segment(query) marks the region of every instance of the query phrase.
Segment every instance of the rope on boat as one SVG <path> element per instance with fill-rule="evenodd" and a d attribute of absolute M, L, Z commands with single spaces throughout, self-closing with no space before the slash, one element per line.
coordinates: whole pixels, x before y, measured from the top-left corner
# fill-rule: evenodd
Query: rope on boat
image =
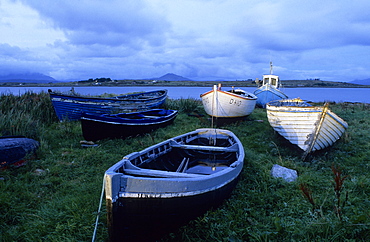
<path fill-rule="evenodd" d="M 96 238 L 96 236 L 98 225 L 100 215 L 101 211 L 102 202 L 104 193 L 105 183 L 105 176 L 103 179 L 102 189 L 100 199 L 97 215 L 95 225 L 94 231 L 92 239 L 92 242 L 94 242 Z"/>

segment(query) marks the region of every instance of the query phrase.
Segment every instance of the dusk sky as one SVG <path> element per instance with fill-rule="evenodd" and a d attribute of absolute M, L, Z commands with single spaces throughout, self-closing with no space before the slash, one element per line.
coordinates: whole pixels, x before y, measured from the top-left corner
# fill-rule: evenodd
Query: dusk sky
<path fill-rule="evenodd" d="M 108 77 L 114 79 L 134 79 L 159 77 L 167 73 L 172 73 L 196 80 L 240 80 L 261 78 L 263 74 L 269 74 L 269 61 L 274 63 L 274 73 L 284 80 L 317 78 L 328 81 L 350 81 L 370 78 L 370 0 L 312 0 L 308 1 L 292 0 L 106 0 L 55 0 L 51 1 L 37 0 L 0 0 L 0 76 L 16 73 L 42 73 L 58 80 L 82 80 L 93 78 Z"/>

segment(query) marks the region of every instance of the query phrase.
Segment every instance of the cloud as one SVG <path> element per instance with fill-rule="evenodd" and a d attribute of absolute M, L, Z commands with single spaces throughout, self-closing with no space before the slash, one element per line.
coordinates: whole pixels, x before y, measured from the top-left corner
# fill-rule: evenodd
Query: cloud
<path fill-rule="evenodd" d="M 350 44 L 369 45 L 369 35 L 364 31 L 370 28 L 370 17 L 358 17 L 363 15 L 362 10 L 365 6 L 359 4 L 355 7 L 353 2 L 342 2 L 339 5 L 337 1 L 318 1 L 316 0 L 304 2 L 303 1 L 290 1 L 280 1 L 276 2 L 262 1 L 254 6 L 241 17 L 238 24 L 234 26 L 234 33 L 247 40 L 251 40 L 253 46 L 278 51 L 300 51 L 323 48 L 332 48 Z M 241 27 L 245 22 L 245 28 Z M 365 4 L 370 7 L 369 3 Z"/>
<path fill-rule="evenodd" d="M 370 9 L 370 2 L 364 0 L 339 2 L 332 0 L 324 1 L 314 0 L 305 2 L 290 0 L 273 1 L 269 0 L 129 0 L 83 0 L 79 1 L 3 0 L 0 5 L 0 31 L 3 35 L 0 41 L 0 61 L 7 64 L 0 67 L 0 70 L 16 69 L 17 64 L 22 69 L 33 69 L 52 76 L 57 79 L 85 79 L 99 77 L 110 77 L 114 79 L 157 77 L 170 72 L 196 80 L 235 79 L 244 79 L 260 77 L 269 71 L 269 60 L 274 61 L 274 72 L 284 79 L 299 79 L 318 78 L 326 80 L 344 81 L 369 78 L 370 74 L 368 62 L 370 39 L 370 15 L 364 14 L 364 9 Z"/>
<path fill-rule="evenodd" d="M 140 0 L 131 1 L 109 0 L 105 1 L 93 0 L 84 0 L 78 1 L 70 0 L 49 2 L 45 5 L 45 1 L 37 0 L 23 0 L 24 3 L 37 10 L 40 15 L 47 18 L 53 23 L 54 27 L 59 29 L 64 32 L 71 44 L 78 45 L 89 45 L 98 44 L 110 46 L 131 45 L 137 49 L 139 44 L 159 45 L 163 44 L 163 34 L 169 28 L 169 23 L 161 16 L 152 11 Z"/>

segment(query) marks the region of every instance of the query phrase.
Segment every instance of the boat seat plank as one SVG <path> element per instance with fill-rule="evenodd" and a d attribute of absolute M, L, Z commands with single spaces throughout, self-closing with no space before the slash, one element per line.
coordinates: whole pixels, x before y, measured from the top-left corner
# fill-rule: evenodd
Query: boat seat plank
<path fill-rule="evenodd" d="M 238 146 L 239 145 L 235 144 L 229 147 L 222 147 L 212 146 L 194 145 L 188 145 L 180 144 L 177 142 L 173 140 L 171 140 L 170 145 L 174 148 L 188 149 L 197 150 L 211 151 L 228 152 L 237 152 L 238 150 Z"/>
<path fill-rule="evenodd" d="M 198 178 L 201 176 L 205 176 L 201 174 L 195 174 L 175 172 L 164 171 L 148 169 L 124 169 L 124 173 L 129 174 L 127 175 L 143 176 L 154 177 L 173 178 Z"/>

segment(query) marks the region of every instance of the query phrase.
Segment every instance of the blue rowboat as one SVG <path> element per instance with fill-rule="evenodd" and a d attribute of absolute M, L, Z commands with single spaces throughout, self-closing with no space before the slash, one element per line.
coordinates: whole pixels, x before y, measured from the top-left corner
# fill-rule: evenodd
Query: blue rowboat
<path fill-rule="evenodd" d="M 147 111 L 127 113 L 111 114 L 96 114 L 86 113 L 82 114 L 81 121 L 82 130 L 85 140 L 94 141 L 109 138 L 123 138 L 150 132 L 155 129 L 171 124 L 179 112 L 175 110 L 153 109 Z"/>
<path fill-rule="evenodd" d="M 168 232 L 201 215 L 211 208 L 220 205 L 224 199 L 228 198 L 235 187 L 243 167 L 244 150 L 240 141 L 230 130 L 203 128 L 167 140 L 140 151 L 127 155 L 120 161 L 108 169 L 105 174 L 105 191 L 107 206 L 108 227 L 111 241 L 137 241 L 154 240 L 159 238 Z"/>
<path fill-rule="evenodd" d="M 136 93 L 106 98 L 69 95 L 53 92 L 49 89 L 49 94 L 56 113 L 60 121 L 67 120 L 80 120 L 82 113 L 114 113 L 139 110 L 145 110 L 159 107 L 164 103 L 167 97 L 167 90 L 162 90 Z"/>

